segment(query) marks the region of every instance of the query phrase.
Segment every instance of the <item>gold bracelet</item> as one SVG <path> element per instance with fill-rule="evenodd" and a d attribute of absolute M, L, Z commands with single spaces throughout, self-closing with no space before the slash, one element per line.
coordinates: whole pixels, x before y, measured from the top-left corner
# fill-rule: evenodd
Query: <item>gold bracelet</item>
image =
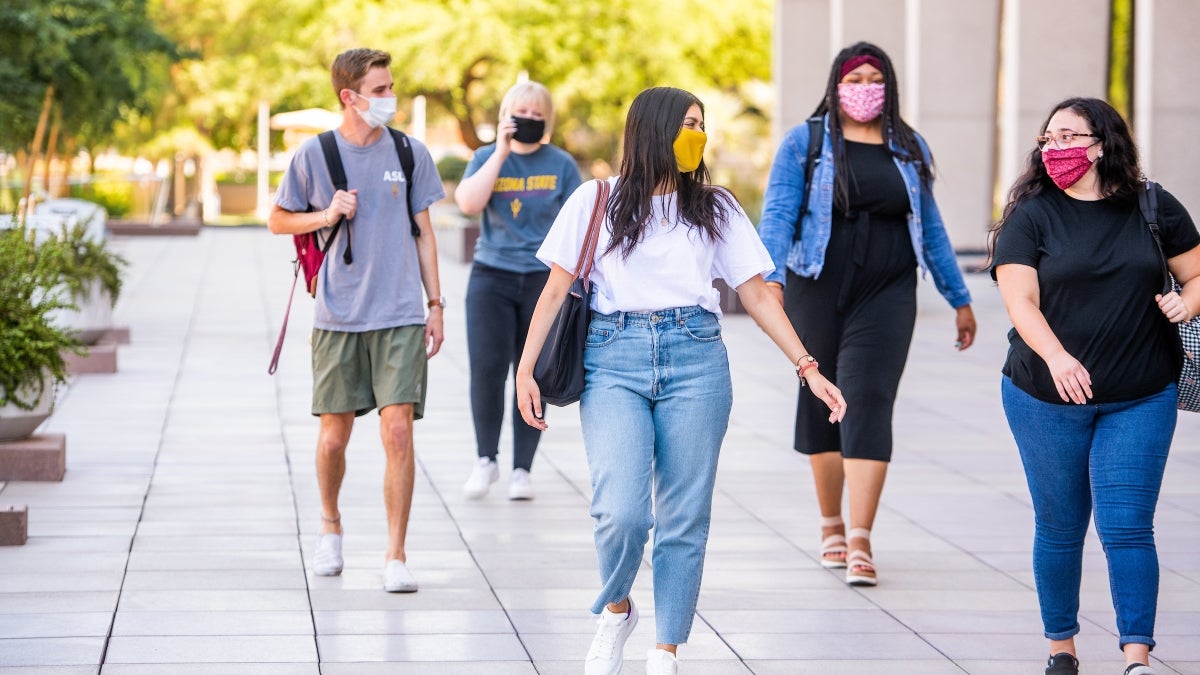
<path fill-rule="evenodd" d="M 328 208 L 326 208 L 323 212 L 323 219 L 324 227 L 329 227 L 330 225 L 328 217 Z"/>

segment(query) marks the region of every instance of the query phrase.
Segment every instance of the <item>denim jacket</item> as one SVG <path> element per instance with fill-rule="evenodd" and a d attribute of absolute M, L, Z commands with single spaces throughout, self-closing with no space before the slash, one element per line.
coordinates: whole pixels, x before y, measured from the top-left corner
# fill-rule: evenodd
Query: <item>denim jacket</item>
<path fill-rule="evenodd" d="M 785 266 L 800 276 L 815 278 L 821 273 L 832 228 L 834 171 L 832 146 L 827 115 L 824 124 L 825 132 L 819 159 L 815 162 L 807 213 L 804 217 L 799 240 L 794 240 L 794 228 L 801 201 L 809 135 L 807 122 L 796 126 L 787 133 L 774 159 L 764 199 L 763 214 L 757 230 L 775 265 L 775 271 L 765 277 L 768 282 L 786 283 Z M 918 170 L 920 163 L 896 157 L 895 161 L 908 191 L 910 206 L 908 228 L 914 252 L 922 273 L 931 272 L 936 288 L 952 307 L 956 308 L 969 304 L 971 299 L 930 188 L 921 182 Z M 929 155 L 924 139 L 917 135 L 926 161 Z"/>

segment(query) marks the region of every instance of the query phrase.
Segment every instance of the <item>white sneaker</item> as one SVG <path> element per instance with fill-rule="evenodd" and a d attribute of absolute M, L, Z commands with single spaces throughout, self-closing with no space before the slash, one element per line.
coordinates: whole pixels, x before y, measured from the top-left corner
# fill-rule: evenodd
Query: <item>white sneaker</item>
<path fill-rule="evenodd" d="M 319 536 L 317 547 L 311 559 L 311 569 L 316 576 L 337 576 L 342 572 L 344 564 L 342 553 L 342 536 L 337 534 L 323 534 Z"/>
<path fill-rule="evenodd" d="M 666 651 L 658 649 L 652 649 L 648 651 L 647 670 L 647 675 L 678 675 L 678 666 L 676 656 Z"/>
<path fill-rule="evenodd" d="M 598 628 L 588 652 L 585 663 L 585 675 L 618 675 L 622 669 L 624 644 L 638 622 L 638 613 L 631 599 L 628 616 L 610 612 L 605 606 L 598 620 Z"/>
<path fill-rule="evenodd" d="M 383 575 L 383 581 L 384 589 L 388 592 L 409 593 L 418 591 L 418 584 L 416 579 L 403 561 L 395 559 L 387 561 Z"/>
<path fill-rule="evenodd" d="M 463 495 L 470 499 L 479 499 L 486 495 L 492 483 L 496 482 L 499 477 L 499 471 L 497 463 L 492 457 L 480 457 L 474 467 L 470 476 L 463 487 Z"/>
<path fill-rule="evenodd" d="M 532 500 L 534 497 L 534 491 L 532 487 L 530 472 L 524 469 L 517 468 L 513 470 L 510 478 L 508 495 L 510 500 Z"/>

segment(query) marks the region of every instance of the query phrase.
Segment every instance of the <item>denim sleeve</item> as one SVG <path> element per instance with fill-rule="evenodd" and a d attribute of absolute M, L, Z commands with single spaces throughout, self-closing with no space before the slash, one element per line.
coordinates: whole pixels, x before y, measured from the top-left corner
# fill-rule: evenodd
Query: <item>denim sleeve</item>
<path fill-rule="evenodd" d="M 795 221 L 798 214 L 804 182 L 804 167 L 808 136 L 807 124 L 802 124 L 788 131 L 775 156 L 764 196 L 763 212 L 758 227 L 758 234 L 768 252 L 775 267 L 774 271 L 765 276 L 766 281 L 784 284 L 786 279 L 786 263 L 789 252 L 794 243 Z"/>
<path fill-rule="evenodd" d="M 933 196 L 931 185 L 922 181 L 921 200 L 921 213 L 923 249 L 926 264 L 931 272 L 936 288 L 952 307 L 956 309 L 971 303 L 971 295 L 965 284 L 956 256 L 944 226 L 940 211 Z M 923 138 L 918 137 L 925 161 L 930 162 L 930 154 Z"/>

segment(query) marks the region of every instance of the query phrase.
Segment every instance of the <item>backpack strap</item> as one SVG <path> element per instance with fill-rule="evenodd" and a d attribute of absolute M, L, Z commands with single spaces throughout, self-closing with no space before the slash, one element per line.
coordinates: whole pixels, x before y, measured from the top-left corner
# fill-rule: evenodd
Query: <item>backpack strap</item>
<path fill-rule="evenodd" d="M 402 131 L 393 128 L 387 127 L 393 138 L 405 180 L 406 190 L 406 206 L 410 221 L 412 236 L 420 237 L 420 230 L 415 220 L 412 204 L 413 176 L 415 165 L 414 153 L 408 138 Z"/>
<path fill-rule="evenodd" d="M 1174 288 L 1161 243 L 1160 230 L 1158 224 L 1158 193 L 1159 187 L 1157 183 L 1150 181 L 1146 181 L 1138 187 L 1137 193 L 1139 205 L 1142 215 L 1150 231 L 1158 253 L 1164 281 L 1162 294 L 1165 295 L 1171 292 Z"/>
<path fill-rule="evenodd" d="M 812 181 L 813 169 L 819 161 L 824 133 L 824 116 L 814 116 L 807 119 L 807 124 L 809 132 L 807 152 L 806 156 L 804 186 L 798 214 L 794 227 L 793 241 L 799 240 L 801 235 L 801 224 L 804 217 L 808 212 L 808 202 Z"/>
<path fill-rule="evenodd" d="M 318 136 L 323 152 L 327 168 L 330 174 L 335 190 L 345 191 L 348 189 L 347 180 L 337 147 L 335 133 L 331 130 L 322 133 Z M 343 256 L 343 261 L 347 264 L 352 264 L 353 260 L 349 225 L 347 227 L 346 247 Z M 323 253 L 327 253 L 330 246 L 345 219 L 344 215 L 336 224 L 323 249 Z"/>

